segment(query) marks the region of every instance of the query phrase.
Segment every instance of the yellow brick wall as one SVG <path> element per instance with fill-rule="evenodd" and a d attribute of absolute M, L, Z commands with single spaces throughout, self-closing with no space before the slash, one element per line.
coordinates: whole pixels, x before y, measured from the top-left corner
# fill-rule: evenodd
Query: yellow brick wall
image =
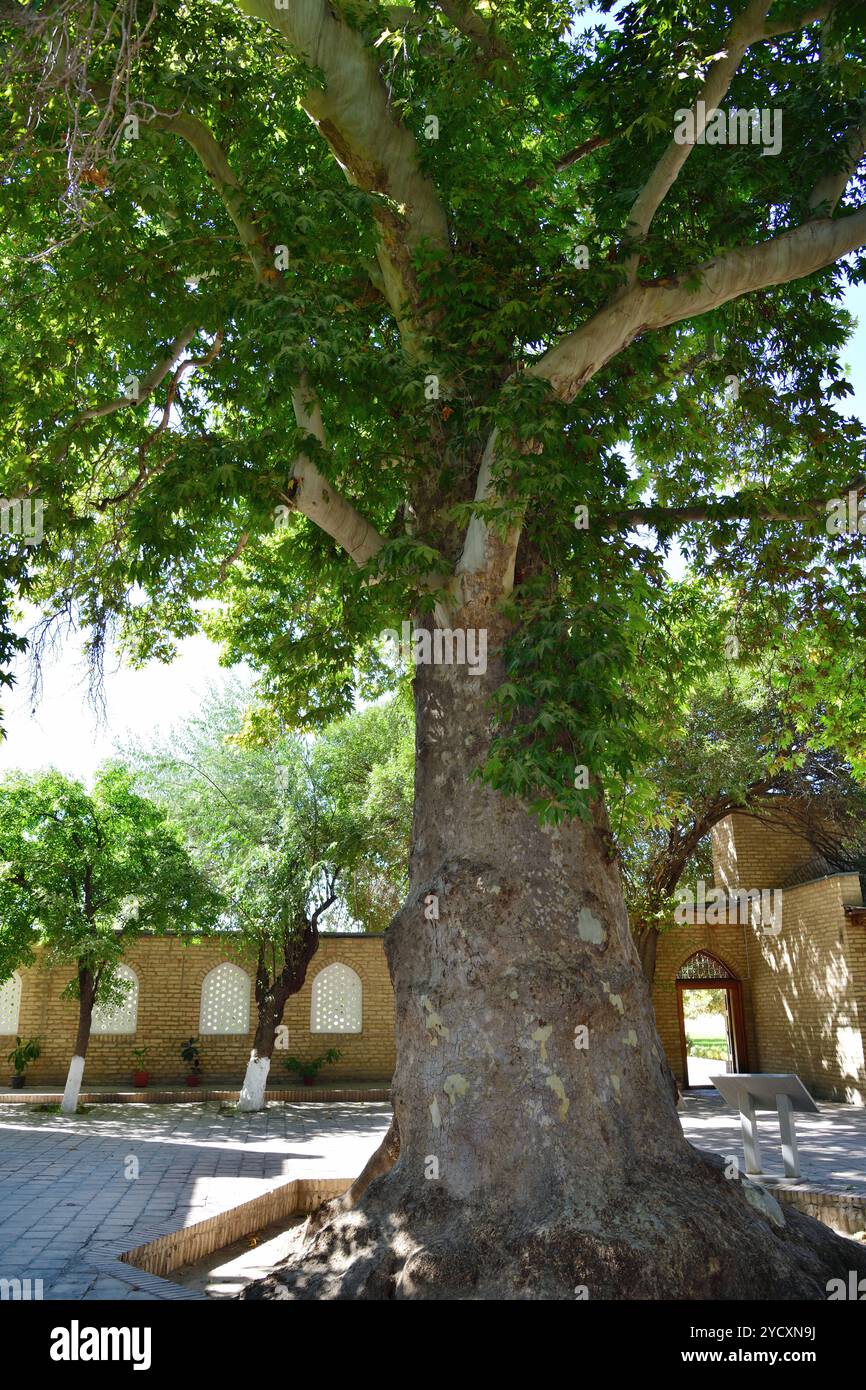
<path fill-rule="evenodd" d="M 750 1070 L 797 1072 L 816 1096 L 866 1104 L 866 913 L 852 919 L 843 907 L 861 904 L 859 879 L 853 875 L 840 875 L 784 890 L 781 933 L 776 938 L 749 925 L 685 925 L 666 928 L 659 940 L 653 999 L 659 1033 L 674 1074 L 683 1082 L 676 988 L 678 968 L 696 951 L 705 950 L 722 960 L 740 982 Z M 390 1079 L 395 1061 L 393 996 L 381 937 L 323 936 L 303 990 L 289 1001 L 284 1020 L 289 1030 L 289 1051 L 306 1058 L 336 1046 L 344 1053 L 340 1062 L 319 1074 L 325 1079 L 361 1081 Z M 223 960 L 236 960 L 254 978 L 254 960 L 237 958 L 221 940 L 186 947 L 176 938 L 150 938 L 134 944 L 125 958 L 140 978 L 136 1035 L 91 1037 L 84 1082 L 126 1083 L 133 1068 L 132 1048 L 148 1046 L 146 1066 L 155 1084 L 181 1081 L 186 1070 L 178 1054 L 181 1041 L 199 1033 L 201 986 L 206 973 Z M 786 832 L 772 830 L 738 814 L 718 828 L 713 851 L 718 884 L 729 889 L 774 887 L 795 870 L 809 849 Z M 76 1006 L 59 998 L 70 973 L 36 967 L 24 971 L 19 1034 L 40 1037 L 43 1055 L 27 1071 L 33 1084 L 63 1081 L 75 1037 Z M 336 960 L 353 967 L 363 985 L 363 1032 L 359 1035 L 312 1035 L 309 1030 L 312 983 L 317 972 Z M 203 1036 L 204 1081 L 240 1084 L 252 1041 L 252 1028 L 247 1036 Z M 281 1053 L 275 1052 L 271 1081 L 295 1082 L 280 1067 Z M 0 1069 L 15 1039 L 0 1036 Z M 251 1025 L 255 1023 L 255 1003 L 251 989 Z"/>
<path fill-rule="evenodd" d="M 783 891 L 782 929 L 776 937 L 753 929 L 752 986 L 755 1026 L 759 1041 L 761 1070 L 769 1072 L 796 1072 L 816 1096 L 859 1104 L 866 1104 L 866 1067 L 864 1063 L 864 1029 L 866 1025 L 866 928 L 845 915 L 844 904 L 861 900 L 857 874 L 833 876 Z"/>
<path fill-rule="evenodd" d="M 146 1066 L 153 1085 L 181 1081 L 187 1069 L 179 1056 L 180 1043 L 199 1032 L 202 980 L 213 967 L 226 960 L 242 965 L 251 978 L 250 1015 L 251 1029 L 247 1035 L 203 1035 L 201 1042 L 204 1080 L 241 1084 L 255 1029 L 254 959 L 238 956 L 223 942 L 211 941 L 185 946 L 178 938 L 145 938 L 131 946 L 123 959 L 138 974 L 139 994 L 135 1035 L 92 1035 L 86 1060 L 85 1083 L 128 1083 L 134 1066 L 133 1048 L 147 1046 Z M 333 1045 L 344 1053 L 339 1063 L 322 1068 L 319 1078 L 352 1081 L 390 1079 L 395 1063 L 394 1004 L 382 937 L 324 935 L 309 969 L 305 987 L 288 1001 L 283 1021 L 289 1027 L 288 1052 L 303 1058 L 319 1056 Z M 64 1080 L 75 1037 L 78 1005 L 60 999 L 71 972 L 35 966 L 22 972 L 22 993 L 18 1032 L 25 1037 L 40 1036 L 41 1057 L 26 1070 L 29 1084 L 54 1083 Z M 363 983 L 361 1034 L 311 1034 L 310 1025 L 312 983 L 318 972 L 335 961 L 354 968 Z M 283 1071 L 280 1063 L 285 1053 L 276 1052 L 272 1063 L 271 1082 L 297 1085 L 297 1078 Z M 0 1036 L 0 1067 L 10 1070 L 4 1058 L 14 1043 L 14 1037 Z"/>
<path fill-rule="evenodd" d="M 815 850 L 800 836 L 783 828 L 764 824 L 753 817 L 740 813 L 732 813 L 712 831 L 712 850 L 715 885 L 729 890 L 739 887 L 745 889 L 775 888 L 789 881 L 798 868 L 815 858 Z"/>
<path fill-rule="evenodd" d="M 740 982 L 749 1069 L 756 1070 L 757 1041 L 753 1024 L 751 991 L 746 939 L 741 925 L 702 925 L 674 925 L 664 930 L 659 937 L 653 993 L 653 1000 L 658 1031 L 669 1063 L 680 1086 L 685 1084 L 678 1014 L 676 977 L 681 966 L 696 952 L 705 951 L 719 959 Z"/>
<path fill-rule="evenodd" d="M 672 1069 L 682 1085 L 683 1073 L 675 978 L 681 965 L 698 949 L 720 957 L 740 981 L 750 1070 L 797 1073 L 816 1097 L 864 1105 L 866 1095 L 866 914 L 846 914 L 845 907 L 863 904 L 858 874 L 839 874 L 783 889 L 781 931 L 775 936 L 756 925 L 685 925 L 668 927 L 660 936 L 653 994 L 658 1030 Z M 725 890 L 774 888 L 778 904 L 779 886 L 815 857 L 806 840 L 784 829 L 769 826 L 736 812 L 713 831 L 714 883 Z"/>

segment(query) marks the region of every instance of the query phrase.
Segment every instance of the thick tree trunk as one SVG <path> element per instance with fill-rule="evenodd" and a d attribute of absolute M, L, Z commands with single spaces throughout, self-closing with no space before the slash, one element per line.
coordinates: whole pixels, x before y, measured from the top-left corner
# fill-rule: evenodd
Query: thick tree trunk
<path fill-rule="evenodd" d="M 342 1195 L 322 1203 L 307 1219 L 305 1235 L 309 1236 L 340 1214 L 357 1206 L 373 1181 L 389 1172 L 399 1156 L 400 1150 L 399 1130 L 396 1117 L 392 1116 L 391 1124 L 379 1146 L 370 1157 L 359 1175 Z"/>
<path fill-rule="evenodd" d="M 78 972 L 79 994 L 79 1018 L 74 1053 L 71 1059 L 60 1109 L 63 1114 L 74 1115 L 77 1109 L 83 1076 L 87 1050 L 91 1032 L 93 1007 L 95 1002 L 97 985 L 92 972 L 87 967 L 81 967 Z"/>
<path fill-rule="evenodd" d="M 674 1106 L 672 1077 L 655 1030 L 650 999 L 633 942 L 602 811 L 592 823 L 542 827 L 520 802 L 506 799 L 468 776 L 484 757 L 489 738 L 487 698 L 502 674 L 492 662 L 485 677 L 469 675 L 465 667 L 419 666 L 417 673 L 417 779 L 409 898 L 387 932 L 386 945 L 396 998 L 397 1064 L 392 1092 L 401 1148 L 394 1166 L 370 1183 L 359 1202 L 311 1232 L 304 1251 L 267 1280 L 246 1290 L 246 1298 L 696 1298 L 825 1298 L 826 1280 L 866 1266 L 866 1252 L 815 1222 L 780 1207 L 757 1185 L 723 1177 L 723 1164 L 701 1155 L 684 1140 Z M 482 615 L 463 615 L 466 626 L 486 626 Z"/>

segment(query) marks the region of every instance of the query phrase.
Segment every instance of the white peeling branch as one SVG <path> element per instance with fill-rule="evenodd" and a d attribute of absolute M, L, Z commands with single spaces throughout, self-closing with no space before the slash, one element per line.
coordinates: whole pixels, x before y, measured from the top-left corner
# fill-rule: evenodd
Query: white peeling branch
<path fill-rule="evenodd" d="M 154 367 L 147 375 L 139 380 L 138 392 L 135 398 L 124 396 L 87 409 L 76 416 L 73 423 L 77 424 L 90 419 L 102 417 L 121 409 L 137 405 L 146 399 L 175 367 L 178 361 L 198 331 L 198 325 L 194 324 L 184 328 L 173 341 L 168 356 Z"/>
<path fill-rule="evenodd" d="M 511 57 L 511 49 L 498 38 L 492 25 L 483 17 L 469 0 L 436 0 L 437 8 L 445 15 L 451 26 L 473 41 L 487 60 L 499 59 L 508 61 Z"/>
<path fill-rule="evenodd" d="M 749 45 L 764 36 L 764 22 L 773 0 L 751 0 L 745 10 L 732 26 L 720 55 L 710 67 L 693 109 L 695 141 L 701 136 L 709 118 L 724 98 L 740 63 Z M 672 138 L 631 208 L 626 228 L 626 239 L 630 242 L 640 241 L 647 235 L 655 214 L 687 161 L 694 147 L 690 142 L 681 144 Z M 636 274 L 636 263 L 631 271 Z"/>
<path fill-rule="evenodd" d="M 397 320 L 407 352 L 417 353 L 419 333 L 415 322 L 419 309 L 419 294 L 411 262 L 412 256 L 424 243 L 446 256 L 451 254 L 447 218 L 433 183 L 421 171 L 415 138 L 395 115 L 373 55 L 359 32 L 343 22 L 325 0 L 292 0 L 289 9 L 276 9 L 272 0 L 237 0 L 241 10 L 268 23 L 282 35 L 293 52 L 324 77 L 325 86 L 311 85 L 303 97 L 304 107 L 352 183 L 379 196 L 373 209 L 378 231 L 377 253 L 386 297 Z"/>
<path fill-rule="evenodd" d="M 832 1 L 793 13 L 769 24 L 765 22 L 773 0 L 751 0 L 744 11 L 733 24 L 719 56 L 709 69 L 696 102 L 692 108 L 696 144 L 713 113 L 724 99 L 745 53 L 753 44 L 799 30 L 820 19 L 827 19 L 833 8 Z M 694 143 L 680 143 L 672 139 L 631 208 L 625 234 L 628 242 L 639 243 L 646 237 L 654 217 L 695 147 Z M 636 254 L 629 263 L 630 279 L 635 280 L 640 259 Z"/>
<path fill-rule="evenodd" d="M 297 484 L 291 498 L 292 505 L 336 541 L 360 568 L 383 548 L 384 541 L 374 526 L 361 515 L 322 475 L 308 456 L 301 453 L 294 466 L 294 477 Z M 312 436 L 324 447 L 326 442 L 320 404 L 305 378 L 292 391 L 293 408 L 298 426 Z"/>
<path fill-rule="evenodd" d="M 812 221 L 757 246 L 735 250 L 713 260 L 699 270 L 700 282 L 694 293 L 680 286 L 648 287 L 650 314 L 648 328 L 659 328 L 708 311 L 743 295 L 803 278 L 836 262 L 843 256 L 866 245 L 866 209 L 865 205 L 852 214 L 834 219 L 824 218 Z"/>
<path fill-rule="evenodd" d="M 245 210 L 246 196 L 245 191 L 230 165 L 224 151 L 207 125 L 199 119 L 183 111 L 170 115 L 156 114 L 144 123 L 157 130 L 175 134 L 184 140 L 194 150 L 226 209 L 238 233 L 239 238 L 252 263 L 258 280 L 278 278 L 273 266 L 273 255 L 254 218 Z"/>
<path fill-rule="evenodd" d="M 822 212 L 829 215 L 834 211 L 858 165 L 866 152 L 866 122 L 848 130 L 843 143 L 842 157 L 839 169 L 829 173 L 817 182 L 810 195 L 809 206 L 814 213 Z"/>
<path fill-rule="evenodd" d="M 560 398 L 570 401 L 601 368 L 640 335 L 703 314 L 735 298 L 810 275 L 866 244 L 866 206 L 852 214 L 834 219 L 825 218 L 812 221 L 757 246 L 731 251 L 666 283 L 633 285 L 576 331 L 557 344 L 529 369 L 532 374 L 547 380 Z M 686 288 L 684 281 L 696 281 L 695 288 Z"/>
<path fill-rule="evenodd" d="M 479 576 L 481 589 L 500 597 L 506 597 L 513 589 L 517 551 L 522 528 L 522 518 L 511 525 L 503 538 L 495 525 L 476 515 L 469 522 L 460 559 L 456 568 L 464 602 L 471 601 L 476 582 L 473 577 Z M 479 503 L 489 503 L 498 501 L 493 473 L 500 433 L 495 428 L 489 436 L 483 453 L 476 484 L 475 501 Z"/>

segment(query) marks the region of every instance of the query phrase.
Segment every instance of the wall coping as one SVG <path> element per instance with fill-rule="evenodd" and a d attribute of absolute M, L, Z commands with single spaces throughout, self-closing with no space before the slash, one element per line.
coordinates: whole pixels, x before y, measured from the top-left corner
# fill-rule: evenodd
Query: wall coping
<path fill-rule="evenodd" d="M 130 942 L 130 948 L 145 941 L 152 941 L 168 939 L 185 940 L 191 946 L 212 944 L 241 939 L 240 933 L 224 932 L 185 938 L 184 934 L 173 931 L 159 933 L 143 930 L 140 935 Z M 331 940 L 347 940 L 360 941 L 383 940 L 386 932 L 369 933 L 365 932 L 337 932 L 319 931 L 319 943 Z"/>

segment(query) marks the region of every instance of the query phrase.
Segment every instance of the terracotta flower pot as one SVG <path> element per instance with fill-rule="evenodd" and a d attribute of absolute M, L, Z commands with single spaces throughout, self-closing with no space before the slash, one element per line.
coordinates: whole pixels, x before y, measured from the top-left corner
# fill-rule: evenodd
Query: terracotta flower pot
<path fill-rule="evenodd" d="M 137 1070 L 133 1072 L 132 1078 L 134 1087 L 143 1088 L 148 1085 L 149 1077 L 149 1072 L 142 1070 Z"/>
<path fill-rule="evenodd" d="M 312 1086 L 315 1082 L 316 1077 L 312 1076 L 302 1076 L 302 1083 L 306 1086 Z"/>
<path fill-rule="evenodd" d="M 187 1085 L 191 1087 L 199 1087 L 201 1077 L 196 1073 L 189 1073 L 185 1079 Z"/>

